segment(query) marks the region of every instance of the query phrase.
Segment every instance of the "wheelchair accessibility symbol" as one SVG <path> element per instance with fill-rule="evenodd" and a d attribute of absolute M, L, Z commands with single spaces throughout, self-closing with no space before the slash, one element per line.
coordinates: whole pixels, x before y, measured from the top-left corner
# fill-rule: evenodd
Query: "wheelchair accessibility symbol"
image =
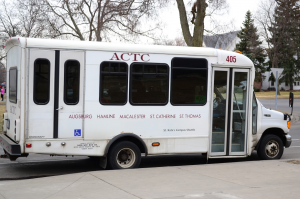
<path fill-rule="evenodd" d="M 81 129 L 74 129 L 74 136 L 81 136 Z"/>

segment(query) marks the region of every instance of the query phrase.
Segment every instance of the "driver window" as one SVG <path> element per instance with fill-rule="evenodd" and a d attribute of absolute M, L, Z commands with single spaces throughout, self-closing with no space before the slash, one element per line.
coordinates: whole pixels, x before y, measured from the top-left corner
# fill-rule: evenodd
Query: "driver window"
<path fill-rule="evenodd" d="M 252 133 L 254 136 L 257 132 L 257 103 L 256 98 L 254 93 L 253 92 L 253 96 L 252 111 L 252 115 L 253 113 L 252 120 Z"/>

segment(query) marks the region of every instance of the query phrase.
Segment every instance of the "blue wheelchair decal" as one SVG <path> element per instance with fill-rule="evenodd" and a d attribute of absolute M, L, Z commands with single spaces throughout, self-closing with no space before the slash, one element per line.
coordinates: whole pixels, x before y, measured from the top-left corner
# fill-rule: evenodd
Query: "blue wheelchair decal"
<path fill-rule="evenodd" d="M 74 129 L 74 136 L 81 136 L 81 129 Z"/>

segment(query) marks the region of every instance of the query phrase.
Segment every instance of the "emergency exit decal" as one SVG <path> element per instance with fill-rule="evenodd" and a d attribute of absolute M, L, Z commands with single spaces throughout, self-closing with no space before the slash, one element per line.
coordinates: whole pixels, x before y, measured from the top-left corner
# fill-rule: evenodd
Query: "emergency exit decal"
<path fill-rule="evenodd" d="M 74 129 L 74 136 L 76 137 L 77 136 L 81 136 L 81 129 Z"/>

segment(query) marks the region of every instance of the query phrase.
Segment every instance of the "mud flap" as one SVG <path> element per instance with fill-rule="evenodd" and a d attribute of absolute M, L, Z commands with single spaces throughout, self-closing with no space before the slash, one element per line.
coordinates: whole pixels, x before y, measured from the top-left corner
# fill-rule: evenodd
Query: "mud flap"
<path fill-rule="evenodd" d="M 107 157 L 100 157 L 99 164 L 101 168 L 106 169 L 107 165 Z"/>

